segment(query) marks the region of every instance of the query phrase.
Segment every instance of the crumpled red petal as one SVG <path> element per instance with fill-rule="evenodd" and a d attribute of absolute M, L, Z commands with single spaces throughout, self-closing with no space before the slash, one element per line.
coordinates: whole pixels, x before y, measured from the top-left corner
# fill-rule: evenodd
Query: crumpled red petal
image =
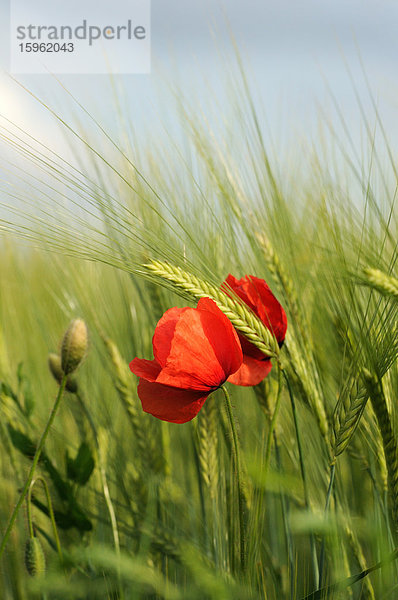
<path fill-rule="evenodd" d="M 215 302 L 209 298 L 203 298 L 198 301 L 197 309 L 211 312 L 217 316 L 218 320 L 218 325 L 217 329 L 208 329 L 208 322 L 204 320 L 202 322 L 204 330 L 212 346 L 216 356 L 225 373 L 233 373 L 238 369 L 242 362 L 243 358 L 242 350 L 239 338 L 236 331 L 231 322 L 217 306 Z"/>
<path fill-rule="evenodd" d="M 156 360 L 149 360 L 137 358 L 134 358 L 129 365 L 131 371 L 136 375 L 145 379 L 149 381 L 155 381 L 161 369 L 160 366 Z"/>
<path fill-rule="evenodd" d="M 249 306 L 275 336 L 279 344 L 282 343 L 285 337 L 287 328 L 287 318 L 284 309 L 275 297 L 267 284 L 264 280 L 254 276 L 248 275 L 238 280 L 233 275 L 229 274 L 225 282 L 228 285 L 224 287 L 224 291 L 228 291 L 228 286 Z"/>
<path fill-rule="evenodd" d="M 227 378 L 230 373 L 238 368 L 242 359 L 242 353 L 239 341 L 231 323 L 212 301 L 207 298 L 207 302 L 200 302 L 197 309 L 188 309 L 181 313 L 175 326 L 168 356 L 166 362 L 158 376 L 156 381 L 165 385 L 200 391 L 207 391 L 218 388 Z"/>
<path fill-rule="evenodd" d="M 191 310 L 187 307 L 182 308 L 174 307 L 165 312 L 157 324 L 152 340 L 153 346 L 154 358 L 157 360 L 161 367 L 165 366 L 167 358 L 170 352 L 172 342 L 176 325 L 180 317 L 186 310 Z"/>
<path fill-rule="evenodd" d="M 148 382 L 144 379 L 140 379 L 137 390 L 144 411 L 151 414 L 159 419 L 173 423 L 184 423 L 193 419 L 198 413 L 202 407 L 209 393 L 175 388 L 157 383 Z"/>
<path fill-rule="evenodd" d="M 233 374 L 229 377 L 227 381 L 233 384 L 241 386 L 253 386 L 258 384 L 268 375 L 272 368 L 272 364 L 270 360 L 265 359 L 259 360 L 247 355 L 244 355 L 241 367 Z"/>

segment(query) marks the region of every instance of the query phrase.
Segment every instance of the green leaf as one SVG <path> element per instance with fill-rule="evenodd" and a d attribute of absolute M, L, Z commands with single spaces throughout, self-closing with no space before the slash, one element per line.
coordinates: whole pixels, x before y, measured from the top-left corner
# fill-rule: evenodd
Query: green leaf
<path fill-rule="evenodd" d="M 17 368 L 17 375 L 18 385 L 20 388 L 25 378 L 25 376 L 23 372 L 23 362 L 19 362 Z"/>
<path fill-rule="evenodd" d="M 92 522 L 87 518 L 76 502 L 72 501 L 68 507 L 66 512 L 55 509 L 54 514 L 55 520 L 58 527 L 64 530 L 75 528 L 82 532 L 91 531 L 93 528 Z M 32 496 L 32 503 L 47 516 L 49 517 L 49 510 L 47 506 L 34 496 Z"/>
<path fill-rule="evenodd" d="M 5 395 L 9 397 L 18 403 L 18 398 L 16 393 L 14 392 L 9 384 L 3 381 L 0 385 L 1 392 Z"/>
<path fill-rule="evenodd" d="M 24 411 L 25 415 L 29 420 L 29 418 L 32 414 L 34 409 L 35 403 L 32 392 L 31 391 L 30 385 L 26 385 L 26 389 L 24 395 Z"/>
<path fill-rule="evenodd" d="M 85 485 L 89 479 L 94 469 L 95 462 L 89 447 L 85 442 L 82 442 L 75 459 L 71 459 L 66 452 L 66 465 L 68 478 L 81 485 Z"/>
<path fill-rule="evenodd" d="M 60 499 L 64 501 L 69 502 L 73 499 L 73 493 L 72 488 L 69 482 L 63 479 L 56 467 L 52 463 L 48 456 L 44 455 L 43 458 L 43 465 L 51 479 Z"/>
<path fill-rule="evenodd" d="M 32 459 L 36 451 L 36 446 L 32 440 L 25 434 L 21 431 L 15 428 L 10 424 L 7 425 L 12 444 L 16 448 L 24 455 L 31 459 Z"/>

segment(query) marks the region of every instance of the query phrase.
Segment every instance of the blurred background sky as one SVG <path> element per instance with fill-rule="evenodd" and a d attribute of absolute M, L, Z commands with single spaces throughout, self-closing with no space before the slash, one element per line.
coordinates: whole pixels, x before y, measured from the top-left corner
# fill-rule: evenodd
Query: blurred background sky
<path fill-rule="evenodd" d="M 226 0 L 222 3 L 215 0 L 152 0 L 152 71 L 150 75 L 132 75 L 116 76 L 117 82 L 123 85 L 131 115 L 136 128 L 160 128 L 158 116 L 168 118 L 174 111 L 169 95 L 163 92 L 169 87 L 176 85 L 194 100 L 205 99 L 207 95 L 223 93 L 225 66 L 233 64 L 230 31 L 234 36 L 248 73 L 262 99 L 263 112 L 268 125 L 276 137 L 281 131 L 290 135 L 316 131 L 319 106 L 324 107 L 332 121 L 336 117 L 329 109 L 331 102 L 326 88 L 332 90 L 350 126 L 359 128 L 360 117 L 351 79 L 347 71 L 348 66 L 357 91 L 368 109 L 369 103 L 359 60 L 360 56 L 385 125 L 392 136 L 398 133 L 398 1 L 391 0 Z M 1 0 L 0 29 L 0 112 L 45 139 L 54 139 L 54 129 L 48 114 L 7 77 L 9 5 L 8 0 Z M 113 98 L 107 75 L 61 75 L 60 79 L 65 87 L 75 95 L 89 111 L 111 128 L 113 121 Z M 65 92 L 51 75 L 19 75 L 18 80 L 47 102 L 66 112 L 69 101 Z M 104 11 L 110 2 L 99 0 L 98 11 Z"/>

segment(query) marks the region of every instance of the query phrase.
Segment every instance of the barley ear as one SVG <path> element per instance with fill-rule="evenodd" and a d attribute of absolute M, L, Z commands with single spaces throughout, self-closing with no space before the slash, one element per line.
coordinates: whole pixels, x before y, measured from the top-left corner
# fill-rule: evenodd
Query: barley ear
<path fill-rule="evenodd" d="M 103 337 L 104 344 L 111 361 L 113 369 L 112 373 L 114 384 L 120 399 L 129 419 L 137 444 L 141 460 L 143 466 L 147 465 L 155 471 L 160 472 L 164 471 L 165 467 L 165 461 L 156 442 L 154 432 L 148 430 L 148 422 L 142 413 L 140 402 L 132 388 L 132 375 L 127 364 L 122 357 L 116 344 L 109 338 Z"/>
<path fill-rule="evenodd" d="M 398 531 L 398 450 L 396 437 L 395 437 L 383 389 L 382 382 L 375 376 L 367 370 L 363 368 L 363 377 L 377 420 L 379 429 L 382 437 L 384 453 L 387 467 L 388 477 L 388 486 L 390 499 L 391 511 L 395 529 Z"/>
<path fill-rule="evenodd" d="M 178 290 L 182 290 L 196 300 L 207 297 L 213 300 L 221 311 L 226 315 L 236 329 L 258 348 L 268 357 L 277 357 L 279 354 L 279 346 L 274 336 L 254 313 L 236 297 L 230 297 L 223 291 L 217 287 L 203 280 L 180 268 L 161 261 L 152 261 L 148 264 L 143 265 L 144 269 L 149 273 L 169 282 Z"/>
<path fill-rule="evenodd" d="M 368 394 L 359 378 L 353 382 L 350 391 L 343 391 L 335 408 L 333 422 L 333 429 L 334 439 L 332 440 L 333 456 L 333 462 L 345 450 L 351 439 L 358 425 L 366 405 L 368 398 Z"/>
<path fill-rule="evenodd" d="M 200 470 L 201 475 L 205 484 L 209 490 L 209 494 L 212 499 L 217 496 L 219 478 L 218 453 L 217 416 L 216 402 L 215 397 L 210 396 L 205 403 L 196 420 L 197 426 L 196 435 L 197 433 L 197 447 Z"/>
<path fill-rule="evenodd" d="M 398 299 L 398 279 L 386 274 L 380 270 L 371 268 L 364 269 L 364 274 L 366 279 L 366 283 L 371 287 L 377 289 L 381 294 L 394 297 L 396 299 Z"/>

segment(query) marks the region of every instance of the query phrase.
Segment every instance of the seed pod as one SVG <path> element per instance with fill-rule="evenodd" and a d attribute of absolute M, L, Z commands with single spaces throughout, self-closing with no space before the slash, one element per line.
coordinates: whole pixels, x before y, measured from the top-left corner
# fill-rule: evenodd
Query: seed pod
<path fill-rule="evenodd" d="M 33 577 L 39 576 L 45 573 L 46 567 L 45 556 L 40 542 L 37 537 L 32 537 L 27 540 L 25 547 L 25 565 L 27 570 L 29 574 Z"/>
<path fill-rule="evenodd" d="M 50 353 L 48 357 L 48 364 L 51 372 L 55 380 L 60 384 L 64 375 L 61 364 L 61 360 L 60 356 L 54 353 Z M 66 384 L 66 389 L 71 393 L 77 393 L 78 389 L 78 385 L 76 379 L 72 376 L 68 376 Z"/>
<path fill-rule="evenodd" d="M 63 338 L 61 350 L 61 365 L 63 372 L 67 375 L 75 371 L 83 359 L 87 350 L 88 338 L 88 333 L 86 323 L 81 319 L 74 319 L 70 324 Z"/>

